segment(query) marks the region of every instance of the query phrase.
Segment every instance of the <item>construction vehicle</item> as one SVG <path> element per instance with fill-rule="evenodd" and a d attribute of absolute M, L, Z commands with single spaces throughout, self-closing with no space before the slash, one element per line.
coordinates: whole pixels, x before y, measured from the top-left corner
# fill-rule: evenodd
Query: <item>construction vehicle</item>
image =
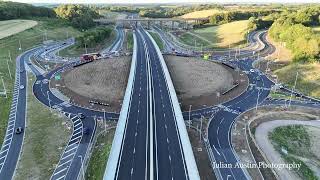
<path fill-rule="evenodd" d="M 90 53 L 88 54 L 84 54 L 81 56 L 81 60 L 87 61 L 91 61 L 96 60 L 102 57 L 100 53 Z"/>

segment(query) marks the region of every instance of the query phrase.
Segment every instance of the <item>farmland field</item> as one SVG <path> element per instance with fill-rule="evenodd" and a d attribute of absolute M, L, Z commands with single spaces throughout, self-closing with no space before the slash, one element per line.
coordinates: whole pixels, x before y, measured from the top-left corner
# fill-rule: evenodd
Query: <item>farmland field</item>
<path fill-rule="evenodd" d="M 185 14 L 186 15 L 180 16 L 183 18 L 204 18 L 214 15 L 214 14 L 223 12 L 225 12 L 217 9 L 208 9 L 210 10 L 205 10 L 197 11 Z"/>
<path fill-rule="evenodd" d="M 30 20 L 8 20 L 4 21 L 0 21 L 0 39 L 10 36 L 23 31 L 27 29 L 31 28 L 38 24 L 36 21 Z"/>
<path fill-rule="evenodd" d="M 199 45 L 208 46 L 212 46 L 218 48 L 226 48 L 230 45 L 232 47 L 240 45 L 244 43 L 245 43 L 245 37 L 247 30 L 248 22 L 250 21 L 246 20 L 241 20 L 243 21 L 237 21 L 217 26 L 215 26 L 204 28 L 197 29 L 190 32 L 183 33 L 180 37 L 180 40 L 184 43 L 188 45 L 194 45 L 194 40 L 197 39 L 197 43 L 199 47 Z"/>

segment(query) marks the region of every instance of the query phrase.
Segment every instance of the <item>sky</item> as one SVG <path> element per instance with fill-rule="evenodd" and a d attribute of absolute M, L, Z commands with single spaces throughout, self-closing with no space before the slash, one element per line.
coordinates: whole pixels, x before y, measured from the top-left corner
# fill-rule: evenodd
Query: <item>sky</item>
<path fill-rule="evenodd" d="M 215 3 L 263 3 L 320 3 L 320 0 L 222 0 L 224 1 L 218 0 L 115 0 L 64 0 L 10 0 L 12 1 L 28 3 L 69 3 L 86 3 L 88 4 L 99 3 L 116 4 L 114 3 L 125 4 L 134 4 L 141 3 L 145 4 L 150 3 L 176 3 L 174 4 L 181 3 L 206 3 L 210 2 Z"/>

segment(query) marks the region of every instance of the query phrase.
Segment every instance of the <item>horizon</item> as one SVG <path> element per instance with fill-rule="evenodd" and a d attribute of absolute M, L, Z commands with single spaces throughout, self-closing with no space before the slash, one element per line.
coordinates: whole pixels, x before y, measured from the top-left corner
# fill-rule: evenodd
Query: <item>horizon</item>
<path fill-rule="evenodd" d="M 151 0 L 147 1 L 143 0 L 137 0 L 133 2 L 132 0 L 119 0 L 116 2 L 108 2 L 108 0 L 97 0 L 93 2 L 89 0 L 77 0 L 79 1 L 75 2 L 72 0 L 54 0 L 56 1 L 48 0 L 13 0 L 13 2 L 17 2 L 33 4 L 101 4 L 120 5 L 133 4 L 137 5 L 146 4 L 179 4 L 183 3 L 192 4 L 212 4 L 210 3 L 219 4 L 309 4 L 320 3 L 320 0 L 235 0 L 226 0 L 222 2 L 221 2 L 217 0 L 177 0 L 173 2 L 169 0 L 164 0 L 160 2 L 157 2 L 157 0 Z"/>

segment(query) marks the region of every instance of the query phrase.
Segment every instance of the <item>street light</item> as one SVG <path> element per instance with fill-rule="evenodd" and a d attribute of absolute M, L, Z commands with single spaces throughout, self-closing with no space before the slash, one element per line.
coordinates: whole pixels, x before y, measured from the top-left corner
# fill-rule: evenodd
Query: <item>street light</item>
<path fill-rule="evenodd" d="M 189 128 L 190 130 L 191 118 L 191 111 L 192 105 L 189 105 Z"/>
<path fill-rule="evenodd" d="M 49 97 L 49 91 L 47 91 L 47 96 L 49 104 L 50 111 L 52 112 L 51 103 L 51 101 Z"/>

